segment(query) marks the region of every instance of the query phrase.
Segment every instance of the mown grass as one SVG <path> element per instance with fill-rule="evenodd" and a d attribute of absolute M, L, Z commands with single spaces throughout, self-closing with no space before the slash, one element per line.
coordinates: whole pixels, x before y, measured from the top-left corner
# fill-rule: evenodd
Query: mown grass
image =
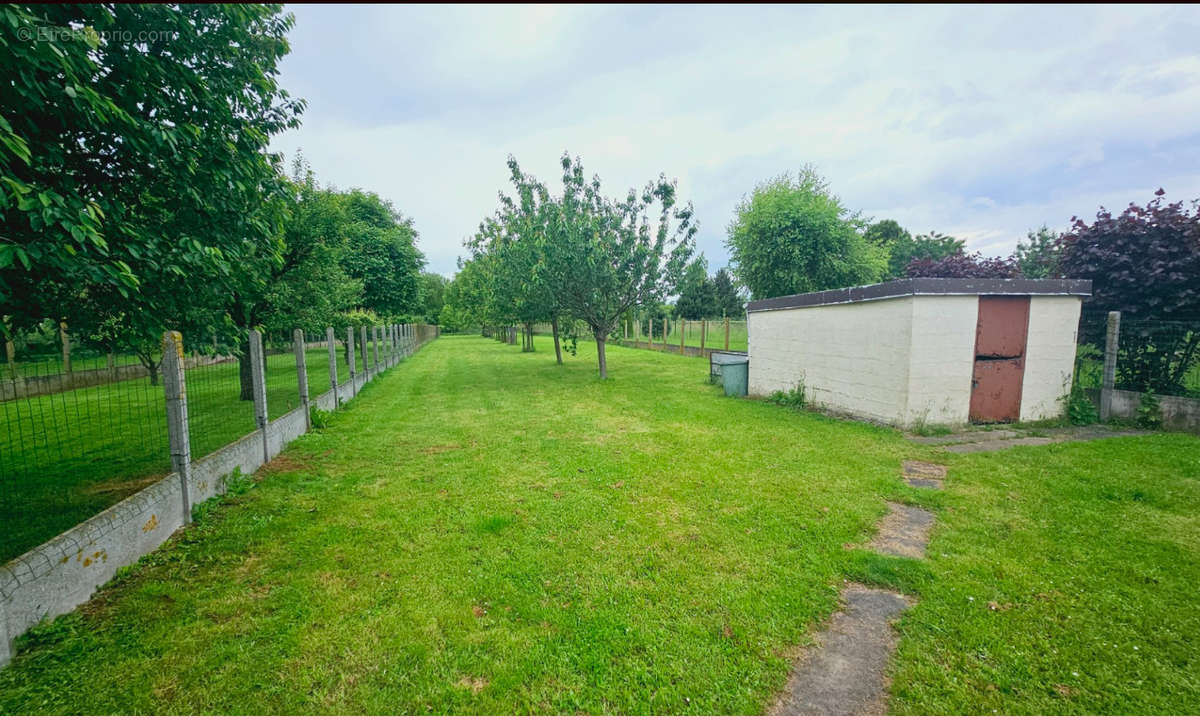
<path fill-rule="evenodd" d="M 0 564 L 87 519 L 170 471 L 163 388 L 141 378 L 0 403 Z M 192 456 L 201 457 L 255 430 L 253 401 L 240 401 L 237 361 L 195 367 L 186 371 Z M 277 418 L 300 404 L 294 354 L 284 353 L 267 356 L 267 402 L 270 419 Z M 311 397 L 329 390 L 328 352 L 325 348 L 306 351 L 306 370 Z M 339 380 L 349 380 L 344 356 L 338 351 Z"/>
<path fill-rule="evenodd" d="M 1196 702 L 1195 663 L 1178 645 L 1200 639 L 1195 598 L 1181 592 L 1197 580 L 1195 438 L 1158 436 L 953 458 L 948 491 L 931 495 L 904 487 L 897 474 L 901 459 L 935 456 L 893 431 L 725 396 L 708 384 L 703 360 L 610 347 L 610 381 L 598 382 L 590 350 L 556 367 L 544 339 L 535 354 L 476 337 L 443 337 L 371 386 L 323 431 L 303 437 L 259 475 L 257 486 L 204 509 L 199 523 L 104 590 L 80 612 L 34 630 L 11 667 L 0 673 L 0 711 L 92 711 L 583 712 L 761 712 L 784 682 L 793 656 L 834 608 L 845 578 L 903 587 L 922 600 L 899 624 L 904 636 L 894 668 L 893 708 L 902 712 L 1088 710 L 1092 702 L 1110 710 L 1184 710 Z M 872 556 L 861 549 L 889 500 L 921 501 L 940 515 L 928 563 Z M 1139 654 L 1156 668 L 1137 673 L 1122 649 Z M 1087 631 L 1101 634 L 1118 649 L 1091 649 Z M 1068 663 L 1086 679 L 1062 682 Z"/>

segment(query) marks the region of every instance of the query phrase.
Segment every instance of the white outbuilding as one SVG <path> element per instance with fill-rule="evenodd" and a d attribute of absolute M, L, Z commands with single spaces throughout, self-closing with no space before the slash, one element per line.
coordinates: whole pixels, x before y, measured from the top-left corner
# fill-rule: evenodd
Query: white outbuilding
<path fill-rule="evenodd" d="M 747 305 L 749 341 L 749 394 L 758 396 L 801 388 L 812 405 L 903 427 L 1042 420 L 1062 416 L 1073 373 L 1081 300 L 1091 292 L 1091 281 L 1050 279 L 961 279 L 913 278 L 872 285 L 752 301 Z"/>

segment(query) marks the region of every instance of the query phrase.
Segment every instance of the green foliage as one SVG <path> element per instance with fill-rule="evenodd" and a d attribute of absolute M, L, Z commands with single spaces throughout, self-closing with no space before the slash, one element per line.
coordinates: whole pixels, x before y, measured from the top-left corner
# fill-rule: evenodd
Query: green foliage
<path fill-rule="evenodd" d="M 907 268 L 914 260 L 937 262 L 949 257 L 962 254 L 965 247 L 965 241 L 935 232 L 914 237 L 894 220 L 886 219 L 870 225 L 865 232 L 865 237 L 869 243 L 886 250 L 888 254 L 888 266 L 883 278 L 889 280 L 907 276 Z"/>
<path fill-rule="evenodd" d="M 785 174 L 757 186 L 751 195 L 740 203 L 728 228 L 726 244 L 730 251 L 734 274 L 755 299 L 872 283 L 877 281 L 886 273 L 888 250 L 864 239 L 865 223 L 859 214 L 849 211 L 830 190 L 827 182 L 811 167 L 804 167 L 795 178 Z"/>
<path fill-rule="evenodd" d="M 277 65 L 288 49 L 285 36 L 293 21 L 276 5 L 74 5 L 10 5 L 0 8 L 0 61 L 8 80 L 0 84 L 0 225 L 0 310 L 14 326 L 28 326 L 48 317 L 80 325 L 92 313 L 104 320 L 124 310 L 123 322 L 138 335 L 159 335 L 164 327 L 179 328 L 189 317 L 172 295 L 186 295 L 192 305 L 219 301 L 248 251 L 276 242 L 283 207 L 277 159 L 266 152 L 271 136 L 296 125 L 303 105 L 277 86 Z"/>
<path fill-rule="evenodd" d="M 1148 389 L 1142 393 L 1136 413 L 1135 422 L 1139 427 L 1156 430 L 1162 428 L 1163 422 L 1160 400 L 1153 390 Z"/>
<path fill-rule="evenodd" d="M 723 267 L 717 271 L 713 279 L 713 284 L 715 295 L 717 312 L 715 316 L 736 318 L 744 315 L 745 311 L 744 303 L 737 287 L 728 269 Z"/>
<path fill-rule="evenodd" d="M 420 274 L 425 262 L 424 256 L 416 247 L 417 234 L 411 218 L 405 217 L 389 202 L 370 192 L 353 190 L 342 197 L 349 222 L 344 229 L 348 245 L 342 255 L 342 266 L 347 275 L 362 282 L 361 306 L 385 316 L 419 315 L 422 309 L 420 290 Z"/>
<path fill-rule="evenodd" d="M 1038 229 L 1028 231 L 1026 240 L 1019 240 L 1015 250 L 1014 257 L 1023 277 L 1035 279 L 1052 278 L 1058 276 L 1062 243 L 1058 234 L 1044 225 Z"/>
<path fill-rule="evenodd" d="M 422 273 L 420 277 L 421 312 L 425 323 L 437 326 L 440 322 L 440 318 L 445 302 L 445 291 L 450 281 L 440 274 L 434 273 Z"/>
<path fill-rule="evenodd" d="M 773 392 L 766 400 L 773 404 L 798 410 L 806 407 L 807 403 L 804 384 L 800 382 L 788 391 L 778 390 Z"/>
<path fill-rule="evenodd" d="M 310 409 L 310 423 L 313 428 L 319 430 L 327 428 L 331 425 L 333 414 L 331 411 L 327 411 L 313 405 Z"/>
<path fill-rule="evenodd" d="M 720 315 L 717 303 L 716 285 L 708 276 L 706 261 L 701 253 L 684 270 L 674 311 L 675 316 L 690 320 L 713 317 Z"/>
<path fill-rule="evenodd" d="M 1098 411 L 1094 403 L 1086 394 L 1084 390 L 1077 381 L 1069 392 L 1067 400 L 1067 417 L 1071 424 L 1078 425 L 1089 425 L 1099 421 Z"/>

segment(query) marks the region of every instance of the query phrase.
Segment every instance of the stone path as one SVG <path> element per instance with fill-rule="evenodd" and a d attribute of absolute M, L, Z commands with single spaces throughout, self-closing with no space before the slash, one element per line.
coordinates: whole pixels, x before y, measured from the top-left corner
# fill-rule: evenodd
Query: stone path
<path fill-rule="evenodd" d="M 1040 429 L 1021 428 L 986 430 L 977 429 L 949 435 L 928 437 L 908 436 L 911 441 L 926 445 L 940 446 L 948 452 L 959 453 L 991 452 L 1017 446 L 1034 446 L 1065 442 L 1094 440 L 1107 438 L 1146 435 L 1146 431 L 1126 429 L 1116 429 L 1102 425 Z"/>
<path fill-rule="evenodd" d="M 874 716 L 887 713 L 888 682 L 885 669 L 899 639 L 892 628 L 892 621 L 912 604 L 911 600 L 898 593 L 849 583 L 842 591 L 843 608 L 832 616 L 826 629 L 816 636 L 816 646 L 808 649 L 795 666 L 786 688 L 769 712 L 773 716 L 842 715 Z M 924 557 L 935 516 L 926 510 L 897 503 L 889 503 L 890 512 L 883 520 L 869 547 L 880 553 L 916 559 Z M 904 461 L 901 471 L 907 484 L 922 489 L 941 489 L 946 476 L 945 466 L 916 461 Z"/>

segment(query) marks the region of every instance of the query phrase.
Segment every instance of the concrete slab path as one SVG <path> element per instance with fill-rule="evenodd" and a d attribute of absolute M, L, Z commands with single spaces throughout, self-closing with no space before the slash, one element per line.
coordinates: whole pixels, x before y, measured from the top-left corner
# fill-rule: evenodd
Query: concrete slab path
<path fill-rule="evenodd" d="M 899 641 L 890 623 L 910 605 L 902 595 L 851 583 L 842 593 L 844 608 L 833 615 L 827 628 L 817 636 L 818 646 L 812 649 L 794 671 L 784 692 L 769 713 L 773 716 L 842 715 L 868 715 L 885 714 L 887 710 L 887 689 L 886 666 Z"/>

